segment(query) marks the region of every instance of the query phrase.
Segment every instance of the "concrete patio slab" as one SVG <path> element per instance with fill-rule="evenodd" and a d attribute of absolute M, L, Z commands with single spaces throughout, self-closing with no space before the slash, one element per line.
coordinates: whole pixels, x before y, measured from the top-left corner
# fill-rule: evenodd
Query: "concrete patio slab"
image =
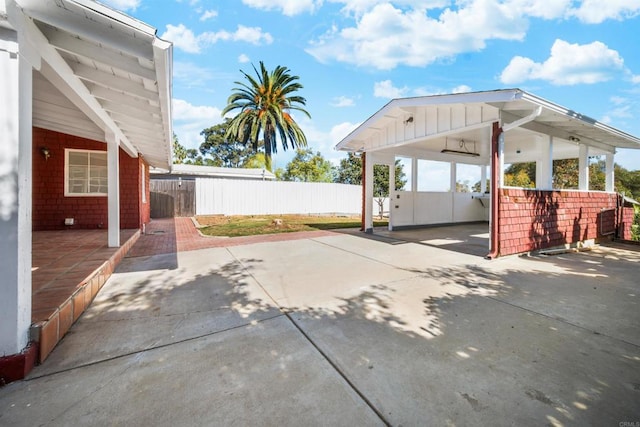
<path fill-rule="evenodd" d="M 188 425 L 383 425 L 373 412 L 335 371 L 314 350 L 295 327 L 285 317 L 280 317 L 226 331 L 196 340 L 189 340 L 170 346 L 162 347 L 46 377 L 35 381 L 11 384 L 0 392 L 1 425 L 47 425 L 52 426 L 75 425 L 147 425 L 151 426 Z"/>
<path fill-rule="evenodd" d="M 281 314 L 274 304 L 270 304 L 267 295 L 243 269 L 225 248 L 200 250 L 196 257 L 194 252 L 160 255 L 143 259 L 140 263 L 134 258 L 125 259 L 106 287 L 96 298 L 79 323 L 70 332 L 61 347 L 50 356 L 50 361 L 34 370 L 31 376 L 40 376 L 79 366 L 91 364 L 141 351 L 207 335 L 276 316 Z M 173 270 L 165 267 L 172 266 L 175 261 L 181 266 Z"/>
<path fill-rule="evenodd" d="M 640 421 L 640 311 L 637 307 L 640 289 L 637 279 L 638 246 L 601 247 L 593 251 L 552 256 L 509 257 L 491 261 L 459 251 L 390 237 L 375 239 L 347 233 L 289 241 L 269 242 L 127 259 L 107 283 L 95 301 L 43 365 L 35 369 L 29 379 L 0 388 L 0 425 L 129 424 L 138 419 L 154 425 L 301 425 L 615 425 Z"/>

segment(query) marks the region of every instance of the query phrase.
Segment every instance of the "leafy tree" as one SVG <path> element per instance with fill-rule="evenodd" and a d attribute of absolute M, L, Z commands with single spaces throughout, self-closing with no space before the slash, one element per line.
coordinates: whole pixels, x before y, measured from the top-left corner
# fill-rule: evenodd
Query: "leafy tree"
<path fill-rule="evenodd" d="M 264 153 L 255 153 L 246 159 L 245 159 L 241 166 L 244 168 L 259 169 L 266 169 L 266 162 Z"/>
<path fill-rule="evenodd" d="M 561 189 L 577 189 L 579 185 L 579 176 L 578 159 L 562 159 L 553 161 L 553 180 L 554 188 Z"/>
<path fill-rule="evenodd" d="M 362 185 L 362 163 L 361 158 L 349 152 L 347 157 L 341 160 L 336 172 L 336 182 L 341 183 L 357 185 Z M 385 165 L 374 165 L 374 196 L 379 208 L 380 217 L 382 217 L 384 200 L 389 196 L 389 168 Z M 395 190 L 402 190 L 407 182 L 402 163 L 398 160 L 395 161 Z"/>
<path fill-rule="evenodd" d="M 240 143 L 233 139 L 227 139 L 225 135 L 229 126 L 230 119 L 226 119 L 224 122 L 202 130 L 200 134 L 204 137 L 204 141 L 198 149 L 204 160 L 204 164 L 221 167 L 232 167 L 234 168 L 243 167 L 254 154 L 252 149 L 248 146 Z"/>
<path fill-rule="evenodd" d="M 187 149 L 179 143 L 177 135 L 174 132 L 173 137 L 173 164 L 180 164 L 184 163 L 187 158 Z"/>
<path fill-rule="evenodd" d="M 331 163 L 322 156 L 320 152 L 313 153 L 312 149 L 298 149 L 295 156 L 287 165 L 282 178 L 287 181 L 308 182 L 333 182 L 333 169 Z"/>
<path fill-rule="evenodd" d="M 298 81 L 300 77 L 291 75 L 288 68 L 278 65 L 272 72 L 268 72 L 261 60 L 259 71 L 253 66 L 257 79 L 241 70 L 248 83 L 236 81 L 236 87 L 228 99 L 228 104 L 222 112 L 223 116 L 229 112 L 239 110 L 238 114 L 230 121 L 229 126 L 225 134 L 225 139 L 240 141 L 245 145 L 250 141 L 255 151 L 258 150 L 260 135 L 263 135 L 266 165 L 268 170 L 272 170 L 271 154 L 277 152 L 278 145 L 277 141 L 278 136 L 283 149 L 287 151 L 290 143 L 292 148 L 305 147 L 307 143 L 306 136 L 290 114 L 291 110 L 299 111 L 309 117 L 309 113 L 303 108 L 306 104 L 305 98 L 293 94 L 304 87 Z"/>
<path fill-rule="evenodd" d="M 347 157 L 342 159 L 337 169 L 335 182 L 347 184 L 362 185 L 362 163 L 361 158 L 349 152 Z M 374 197 L 389 197 L 389 168 L 385 165 L 374 165 Z M 403 167 L 399 160 L 395 161 L 395 189 L 402 190 L 407 182 Z"/>
<path fill-rule="evenodd" d="M 456 192 L 459 192 L 468 193 L 472 191 L 468 181 L 457 181 L 456 184 Z"/>
<path fill-rule="evenodd" d="M 481 190 L 481 181 L 477 181 L 471 188 L 472 192 L 478 192 L 478 194 Z M 489 178 L 487 178 L 486 183 L 486 187 L 485 191 L 488 192 L 490 192 L 491 187 Z"/>
<path fill-rule="evenodd" d="M 523 163 L 515 163 L 510 165 L 504 172 L 504 185 L 509 186 L 528 188 L 535 188 L 536 178 L 535 174 L 536 170 L 536 162 L 525 162 Z"/>

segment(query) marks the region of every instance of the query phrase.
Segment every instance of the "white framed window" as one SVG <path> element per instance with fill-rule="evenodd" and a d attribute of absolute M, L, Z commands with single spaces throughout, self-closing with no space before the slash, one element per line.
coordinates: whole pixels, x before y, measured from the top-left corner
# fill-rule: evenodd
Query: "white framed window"
<path fill-rule="evenodd" d="M 146 168 L 144 163 L 141 163 L 141 193 L 142 203 L 147 203 L 146 190 L 146 181 L 145 177 L 146 173 Z"/>
<path fill-rule="evenodd" d="M 65 149 L 65 196 L 107 196 L 107 186 L 108 182 L 107 169 L 107 152 L 103 151 L 70 149 Z"/>

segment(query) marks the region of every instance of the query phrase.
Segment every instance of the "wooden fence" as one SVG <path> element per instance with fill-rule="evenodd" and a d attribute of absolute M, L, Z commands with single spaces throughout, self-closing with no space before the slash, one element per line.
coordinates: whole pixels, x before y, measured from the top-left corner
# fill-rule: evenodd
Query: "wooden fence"
<path fill-rule="evenodd" d="M 361 186 L 329 183 L 309 183 L 236 180 L 205 178 L 196 178 L 196 215 L 234 215 L 295 214 L 360 214 L 361 210 L 362 190 Z"/>
<path fill-rule="evenodd" d="M 150 187 L 151 218 L 163 218 L 172 217 L 191 216 L 195 215 L 196 209 L 196 200 L 195 195 L 196 191 L 196 181 L 176 180 L 150 180 Z"/>

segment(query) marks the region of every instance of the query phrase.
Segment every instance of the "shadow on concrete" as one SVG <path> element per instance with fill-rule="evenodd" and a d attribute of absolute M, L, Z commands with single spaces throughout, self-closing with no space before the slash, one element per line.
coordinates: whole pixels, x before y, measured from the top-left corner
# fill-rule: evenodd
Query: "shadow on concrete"
<path fill-rule="evenodd" d="M 344 230 L 333 230 L 334 232 L 348 234 L 367 239 L 383 242 L 392 245 L 400 245 L 408 243 L 413 243 L 445 250 L 476 256 L 485 257 L 489 251 L 489 232 L 487 223 L 416 227 L 400 230 L 388 231 L 387 227 L 377 227 L 369 234 L 354 229 Z"/>
<path fill-rule="evenodd" d="M 636 326 L 640 321 L 634 297 L 626 297 L 629 306 L 605 306 L 623 301 L 623 294 L 639 291 L 629 272 L 640 259 L 639 251 L 597 251 L 548 257 L 511 258 L 511 262 L 415 269 L 412 280 L 376 284 L 357 291 L 354 295 L 303 307 L 279 307 L 268 296 L 268 285 L 255 282 L 252 271 L 267 260 L 253 258 L 230 261 L 191 277 L 185 269 L 170 270 L 171 257 L 157 256 L 155 268 L 127 269 L 127 283 L 115 280 L 105 287 L 92 306 L 48 360 L 26 383 L 34 383 L 40 375 L 50 382 L 53 374 L 147 352 L 160 352 L 174 344 L 189 344 L 194 350 L 172 355 L 189 361 L 200 339 L 219 337 L 215 349 L 201 350 L 215 379 L 198 398 L 219 403 L 209 411 L 225 416 L 222 407 L 228 399 L 245 399 L 245 404 L 271 399 L 273 408 L 296 396 L 277 394 L 279 382 L 294 381 L 306 392 L 314 388 L 303 370 L 296 370 L 278 342 L 285 338 L 280 334 L 254 343 L 265 364 L 277 364 L 282 374 L 266 386 L 260 385 L 262 368 L 247 364 L 243 352 L 214 358 L 226 347 L 237 349 L 230 331 L 269 327 L 269 320 L 286 317 L 359 394 L 366 397 L 387 424 L 401 425 L 598 424 L 636 419 L 640 380 L 640 341 Z M 171 388 L 175 377 L 201 383 L 208 373 L 191 372 L 188 363 L 169 373 L 157 362 L 156 378 L 166 377 L 167 400 L 185 399 L 178 415 L 190 416 L 189 390 Z M 121 376 L 122 402 L 140 386 L 132 378 Z M 150 401 L 141 411 L 162 411 L 163 401 Z M 239 413 L 215 420 L 228 423 L 250 415 Z M 94 414 L 104 413 L 103 403 L 92 401 Z M 267 424 L 277 420 L 266 413 L 261 420 Z M 609 289 L 609 293 L 591 292 L 593 287 Z M 317 406 L 331 397 L 317 395 Z M 2 392 L 0 402 L 7 400 L 7 392 Z"/>

